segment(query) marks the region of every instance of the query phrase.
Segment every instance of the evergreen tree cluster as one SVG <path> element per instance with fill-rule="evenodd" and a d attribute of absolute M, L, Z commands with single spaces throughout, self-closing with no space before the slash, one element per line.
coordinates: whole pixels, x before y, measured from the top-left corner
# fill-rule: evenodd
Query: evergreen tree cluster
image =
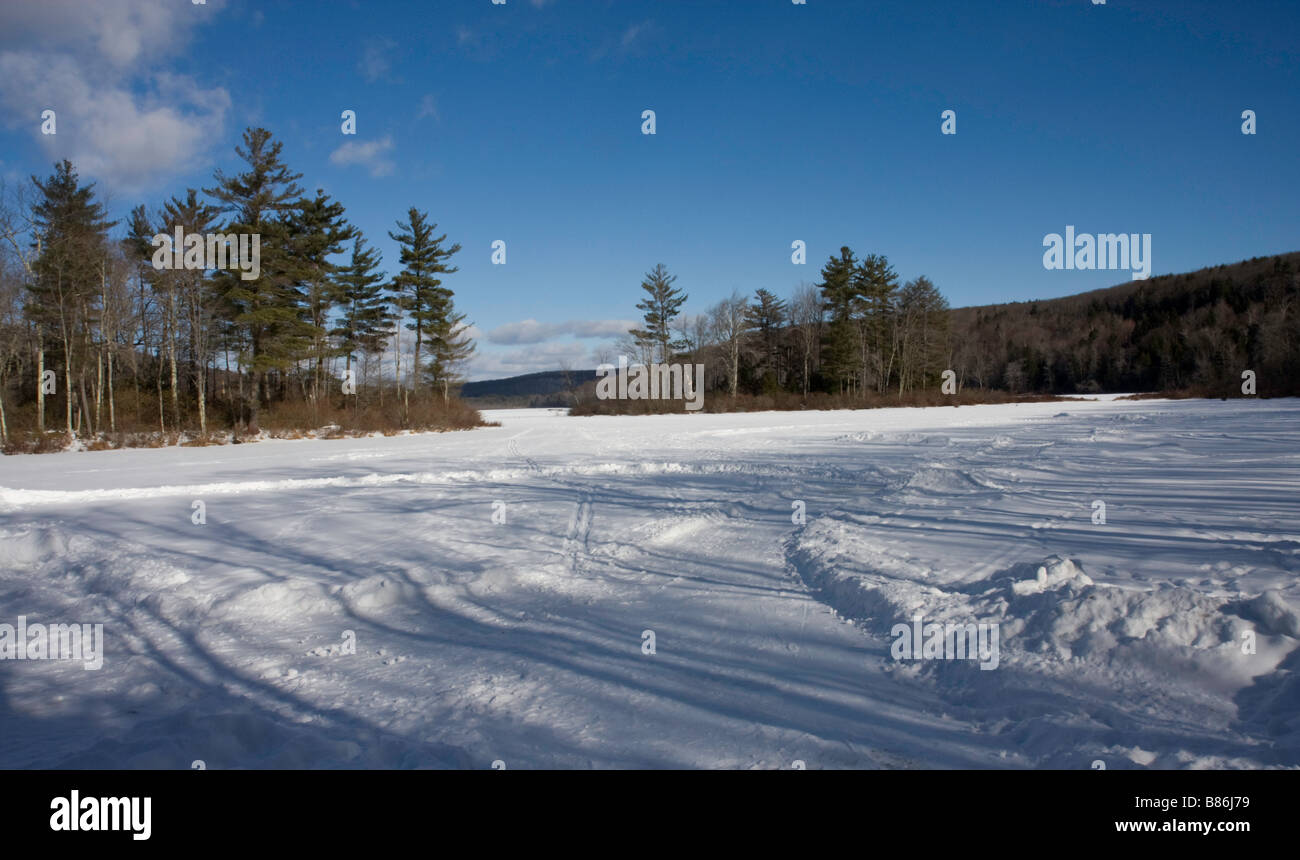
<path fill-rule="evenodd" d="M 143 204 L 132 210 L 118 237 L 92 184 L 82 183 L 72 163 L 63 160 L 48 179 L 33 178 L 30 189 L 9 189 L 0 200 L 0 444 L 6 441 L 15 420 L 40 434 L 55 428 L 76 437 L 151 424 L 158 431 L 208 431 L 211 422 L 238 430 L 257 430 L 262 410 L 288 402 L 356 409 L 390 394 L 390 406 L 400 403 L 404 425 L 413 399 L 450 401 L 474 346 L 444 278 L 458 270 L 448 262 L 459 250 L 421 210 L 412 206 L 390 235 L 400 246 L 400 271 L 390 279 L 382 270 L 382 256 L 346 218 L 344 206 L 320 190 L 307 196 L 283 158 L 282 145 L 264 128 L 249 128 L 236 152 L 242 163 L 236 172 L 215 171 L 213 187 L 170 198 L 152 215 Z M 216 237 L 218 263 L 179 265 L 185 249 L 175 247 L 176 265 L 155 267 L 158 233 L 173 237 L 179 227 L 185 237 Z M 260 262 L 252 279 L 238 265 L 240 236 L 246 242 L 258 235 Z"/>
<path fill-rule="evenodd" d="M 824 392 L 864 397 L 893 390 L 900 394 L 938 385 L 950 359 L 948 302 L 924 275 L 902 285 L 885 256 L 870 254 L 859 260 L 850 247 L 843 247 L 824 264 L 819 285 L 803 285 L 787 300 L 762 287 L 748 300 L 737 291 L 698 316 L 681 313 L 687 297 L 661 262 L 648 272 L 641 285 L 647 296 L 637 305 L 645 323 L 618 346 L 636 360 L 647 363 L 686 360 L 707 365 L 709 387 L 732 395 Z"/>

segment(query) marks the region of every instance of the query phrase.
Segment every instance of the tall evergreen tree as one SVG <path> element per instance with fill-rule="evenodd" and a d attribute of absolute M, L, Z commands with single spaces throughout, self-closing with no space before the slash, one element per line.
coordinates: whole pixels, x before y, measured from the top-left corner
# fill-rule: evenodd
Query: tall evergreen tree
<path fill-rule="evenodd" d="M 329 258 L 343 252 L 346 242 L 355 236 L 356 229 L 346 221 L 342 204 L 332 200 L 322 189 L 317 189 L 316 196 L 303 202 L 302 207 L 290 213 L 287 224 L 293 244 L 294 272 L 309 328 L 313 361 L 312 398 L 317 399 L 324 381 L 324 367 L 328 351 L 329 317 L 336 301 L 337 289 L 335 277 L 339 267 Z"/>
<path fill-rule="evenodd" d="M 156 306 L 153 284 L 160 273 L 151 265 L 154 252 L 153 237 L 158 229 L 142 203 L 132 209 L 128 223 L 128 231 L 120 246 L 135 282 L 135 320 L 139 330 L 132 332 L 131 347 L 126 353 L 137 370 L 135 382 L 138 389 L 142 381 L 139 371 L 142 357 L 149 354 L 151 346 L 157 346 L 156 359 L 158 365 L 159 416 L 160 426 L 163 421 L 161 398 L 161 362 L 163 338 L 154 339 L 156 313 L 150 310 Z M 140 401 L 137 397 L 135 420 L 141 420 Z"/>
<path fill-rule="evenodd" d="M 88 413 L 81 362 L 90 348 L 90 334 L 97 310 L 107 243 L 107 232 L 116 222 L 108 220 L 104 206 L 95 199 L 94 184 L 82 185 L 72 163 L 66 159 L 55 165 L 55 173 L 44 181 L 31 177 L 40 196 L 32 208 L 33 221 L 38 239 L 39 253 L 33 266 L 35 278 L 29 285 L 33 298 L 30 308 L 43 345 L 47 333 L 61 346 L 64 372 L 62 390 L 65 402 L 65 427 L 70 435 L 74 433 L 73 412 L 75 394 L 81 393 L 82 405 L 79 415 Z"/>
<path fill-rule="evenodd" d="M 358 354 L 373 354 L 382 352 L 391 334 L 396 317 L 384 288 L 385 274 L 379 271 L 381 256 L 378 250 L 370 247 L 359 231 L 354 239 L 350 260 L 336 274 L 336 295 L 340 308 L 340 314 L 336 324 L 330 333 L 336 339 L 340 353 L 345 356 L 346 366 L 349 370 Z"/>
<path fill-rule="evenodd" d="M 749 319 L 758 339 L 764 364 L 767 370 L 774 374 L 775 382 L 780 383 L 780 340 L 781 332 L 786 320 L 786 303 L 767 290 L 761 288 L 755 292 L 755 301 L 749 305 L 747 311 Z"/>
<path fill-rule="evenodd" d="M 883 392 L 889 384 L 896 360 L 892 333 L 898 286 L 897 274 L 884 256 L 869 254 L 862 259 L 852 274 L 853 301 L 858 310 L 859 355 L 861 363 L 863 386 L 871 385 L 873 380 L 878 391 Z"/>
<path fill-rule="evenodd" d="M 443 288 L 439 275 L 455 273 L 459 268 L 447 265 L 447 261 L 462 248 L 459 244 L 444 246 L 448 235 L 434 236 L 438 224 L 429 222 L 427 214 L 412 206 L 408 211 L 408 223 L 397 222 L 398 233 L 389 232 L 390 238 L 399 243 L 402 271 L 393 279 L 392 288 L 399 295 L 398 306 L 410 316 L 406 328 L 415 332 L 416 336 L 412 366 L 414 378 L 422 369 L 420 358 L 425 341 L 442 341 L 445 345 L 454 328 L 451 290 Z M 446 369 L 439 363 L 434 382 L 442 380 L 438 373 Z"/>
<path fill-rule="evenodd" d="M 856 292 L 854 282 L 857 261 L 853 251 L 845 245 L 837 256 L 832 255 L 821 271 L 822 280 L 819 285 L 825 309 L 830 317 L 823 336 L 823 367 L 839 385 L 841 392 L 852 379 L 856 368 L 856 341 L 853 323 Z"/>
<path fill-rule="evenodd" d="M 295 268 L 293 238 L 287 222 L 293 210 L 303 206 L 300 174 L 292 172 L 281 160 L 282 145 L 265 128 L 248 128 L 243 135 L 243 145 L 235 150 L 248 166 L 247 171 L 228 177 L 219 168 L 215 173 L 216 187 L 204 191 L 222 204 L 223 210 L 232 214 L 225 231 L 260 236 L 260 277 L 245 281 L 238 270 L 217 273 L 223 297 L 234 313 L 232 322 L 243 331 L 249 348 L 241 363 L 251 372 L 253 392 L 248 411 L 249 427 L 256 429 L 259 410 L 267 402 L 266 373 L 287 370 L 300 355 L 303 346 L 310 341 L 310 331 L 302 319 L 303 299 L 294 286 L 302 271 Z"/>
<path fill-rule="evenodd" d="M 906 390 L 937 385 L 948 361 L 949 306 L 947 300 L 927 277 L 921 276 L 906 284 L 899 292 L 895 341 L 899 357 L 898 370 L 900 395 Z"/>
<path fill-rule="evenodd" d="M 458 368 L 474 353 L 476 346 L 468 334 L 468 326 L 465 322 L 466 315 L 455 312 L 450 290 L 447 294 L 446 313 L 431 329 L 430 358 L 424 370 L 431 384 L 441 388 L 444 402 L 449 401 L 451 385 L 459 383 L 463 380 Z"/>
<path fill-rule="evenodd" d="M 629 330 L 629 334 L 641 345 L 649 345 L 658 351 L 658 361 L 668 362 L 674 349 L 685 348 L 685 343 L 672 340 L 671 326 L 688 296 L 672 286 L 677 279 L 675 275 L 669 275 L 665 265 L 659 262 L 644 278 L 640 286 L 649 295 L 636 305 L 644 314 L 645 328 Z"/>

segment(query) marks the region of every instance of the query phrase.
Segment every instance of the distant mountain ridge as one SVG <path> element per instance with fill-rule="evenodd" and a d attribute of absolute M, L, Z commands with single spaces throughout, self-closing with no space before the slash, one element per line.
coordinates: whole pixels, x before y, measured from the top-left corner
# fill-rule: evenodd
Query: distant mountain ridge
<path fill-rule="evenodd" d="M 499 379 L 465 383 L 461 389 L 461 398 L 511 398 L 545 396 L 569 390 L 597 378 L 596 370 L 546 371 Z"/>

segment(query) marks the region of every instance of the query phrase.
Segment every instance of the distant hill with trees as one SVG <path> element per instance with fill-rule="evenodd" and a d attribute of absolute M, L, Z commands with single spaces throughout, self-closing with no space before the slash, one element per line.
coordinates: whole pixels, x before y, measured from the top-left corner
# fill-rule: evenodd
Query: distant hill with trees
<path fill-rule="evenodd" d="M 477 408 L 547 406 L 569 406 L 572 400 L 561 395 L 596 379 L 596 370 L 562 370 L 533 373 L 500 379 L 465 383 L 460 390 L 460 396 Z"/>
<path fill-rule="evenodd" d="M 1184 274 L 1162 276 L 1056 299 L 961 308 L 950 311 L 951 364 L 963 386 L 1013 391 L 1072 393 L 1177 391 L 1214 396 L 1240 394 L 1242 371 L 1253 370 L 1259 396 L 1300 395 L 1300 253 L 1290 253 L 1211 267 Z"/>

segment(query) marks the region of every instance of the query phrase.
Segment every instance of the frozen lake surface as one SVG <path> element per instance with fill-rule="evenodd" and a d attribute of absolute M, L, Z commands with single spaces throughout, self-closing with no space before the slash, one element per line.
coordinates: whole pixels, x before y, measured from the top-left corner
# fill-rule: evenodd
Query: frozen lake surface
<path fill-rule="evenodd" d="M 1117 401 L 1106 399 L 1020 405 L 796 413 L 571 418 L 546 409 L 487 412 L 503 426 L 458 433 L 0 458 L 0 623 L 103 623 L 103 667 L 89 670 L 74 660 L 0 660 L 0 767 L 207 768 L 614 767 L 756 768 L 997 767 L 1300 767 L 1300 401 Z M 962 659 L 894 660 L 895 626 L 923 622 L 998 625 L 997 668 Z"/>

